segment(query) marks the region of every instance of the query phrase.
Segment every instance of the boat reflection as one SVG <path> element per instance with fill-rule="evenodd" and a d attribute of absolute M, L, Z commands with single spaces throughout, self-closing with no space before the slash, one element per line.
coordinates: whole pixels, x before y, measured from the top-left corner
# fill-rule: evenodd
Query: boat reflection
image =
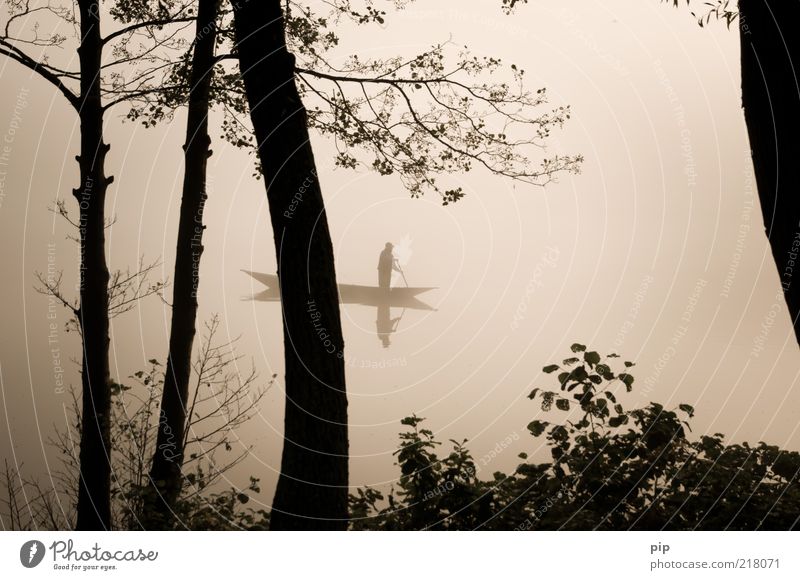
<path fill-rule="evenodd" d="M 340 304 L 352 304 L 376 307 L 376 327 L 377 335 L 385 349 L 391 345 L 391 334 L 396 332 L 406 310 L 436 311 L 434 307 L 420 300 L 417 296 L 426 292 L 436 289 L 435 287 L 410 287 L 384 288 L 371 286 L 348 284 L 338 284 Z M 280 295 L 277 275 L 242 270 L 246 273 L 266 286 L 266 290 L 253 295 L 249 299 L 254 301 L 273 302 L 280 302 Z M 398 317 L 392 318 L 392 308 L 403 309 Z"/>

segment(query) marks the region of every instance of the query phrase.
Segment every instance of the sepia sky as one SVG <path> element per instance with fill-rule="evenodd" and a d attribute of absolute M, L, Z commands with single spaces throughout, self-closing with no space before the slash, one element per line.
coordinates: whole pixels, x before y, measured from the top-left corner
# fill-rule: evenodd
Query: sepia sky
<path fill-rule="evenodd" d="M 400 419 L 415 412 L 442 440 L 467 438 L 484 476 L 516 466 L 521 450 L 542 459 L 544 448 L 525 431 L 527 423 L 541 414 L 527 396 L 533 387 L 555 387 L 541 367 L 568 357 L 573 341 L 636 362 L 630 406 L 656 401 L 672 408 L 684 402 L 695 406 L 694 435 L 722 432 L 732 441 L 765 442 L 800 449 L 798 425 L 800 358 L 763 230 L 740 103 L 738 33 L 719 23 L 700 30 L 688 13 L 650 0 L 535 0 L 508 18 L 494 1 L 419 0 L 397 15 L 390 12 L 385 29 L 348 30 L 333 57 L 411 55 L 448 38 L 480 55 L 498 56 L 525 69 L 530 88 L 548 87 L 552 105 L 570 104 L 574 116 L 550 141 L 548 153 L 582 153 L 586 159 L 582 172 L 540 189 L 480 173 L 456 176 L 468 196 L 445 208 L 434 195 L 412 200 L 396 178 L 332 168 L 332 144 L 313 138 L 331 227 L 339 282 L 375 285 L 378 255 L 387 240 L 395 243 L 410 285 L 438 287 L 420 297 L 438 310 L 391 312 L 401 320 L 388 349 L 377 339 L 375 308 L 350 304 L 343 307 L 350 409 L 351 484 L 386 488 L 397 475 L 393 456 Z M 36 270 L 63 269 L 65 287 L 75 289 L 78 255 L 68 229 L 46 209 L 59 198 L 72 207 L 71 191 L 77 181 L 78 120 L 59 94 L 14 63 L 0 59 L 0 136 L 10 148 L 0 163 L 0 261 L 2 300 L 0 455 L 41 476 L 56 458 L 45 444 L 55 425 L 64 426 L 67 399 L 57 368 L 64 367 L 64 384 L 77 384 L 78 337 L 64 332 L 65 312 L 34 291 Z M 272 373 L 279 374 L 255 417 L 240 433 L 242 445 L 253 445 L 253 455 L 231 475 L 230 485 L 246 485 L 248 474 L 262 478 L 261 502 L 270 502 L 279 467 L 284 398 L 280 308 L 278 304 L 246 300 L 264 288 L 240 270 L 274 273 L 276 265 L 262 182 L 254 180 L 252 159 L 215 137 L 210 165 L 200 297 L 201 322 L 218 312 L 227 338 L 237 338 L 243 372 L 255 365 L 265 384 Z M 111 268 L 134 267 L 139 257 L 163 262 L 157 276 L 171 278 L 180 194 L 185 115 L 153 130 L 122 122 L 123 108 L 107 115 L 108 173 L 114 175 L 107 208 L 118 219 L 107 235 Z M 165 359 L 170 311 L 153 297 L 136 310 L 113 321 L 112 376 L 123 382 L 151 358 Z"/>

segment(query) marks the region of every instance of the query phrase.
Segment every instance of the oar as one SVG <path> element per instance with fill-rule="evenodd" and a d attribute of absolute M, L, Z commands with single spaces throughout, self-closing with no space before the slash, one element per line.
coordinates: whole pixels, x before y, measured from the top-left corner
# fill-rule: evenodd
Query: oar
<path fill-rule="evenodd" d="M 408 289 L 409 285 L 406 278 L 403 270 L 399 263 L 395 260 L 397 267 L 401 274 L 405 284 Z"/>
<path fill-rule="evenodd" d="M 404 306 L 400 316 L 395 323 L 392 333 L 396 332 L 403 317 L 405 313 L 406 309 Z M 408 289 L 409 286 L 406 277 L 402 268 L 397 260 L 394 260 L 401 274 L 405 284 Z"/>

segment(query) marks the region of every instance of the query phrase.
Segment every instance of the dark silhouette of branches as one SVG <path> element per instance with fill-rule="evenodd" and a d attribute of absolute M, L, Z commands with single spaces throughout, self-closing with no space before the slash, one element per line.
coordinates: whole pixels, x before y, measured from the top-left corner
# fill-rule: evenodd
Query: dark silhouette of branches
<path fill-rule="evenodd" d="M 162 264 L 158 261 L 147 263 L 142 256 L 136 269 L 115 270 L 111 274 L 109 282 L 109 318 L 113 318 L 128 312 L 136 307 L 140 301 L 154 295 L 161 296 L 167 284 L 165 281 L 150 281 L 150 275 Z M 78 321 L 80 314 L 79 304 L 77 298 L 70 298 L 65 295 L 62 286 L 63 270 L 51 275 L 36 271 L 35 276 L 39 284 L 34 288 L 37 293 L 52 297 L 71 312 L 73 317 L 68 323 L 68 330 L 76 330 L 80 332 Z"/>
<path fill-rule="evenodd" d="M 126 101 L 135 101 L 149 95 L 170 93 L 183 88 L 163 84 L 162 71 L 171 67 L 189 48 L 186 31 L 196 18 L 193 1 L 155 0 L 133 3 L 119 0 L 110 7 L 111 23 L 122 25 L 100 38 L 100 49 L 112 58 L 103 61 L 100 81 L 104 111 Z M 77 47 L 80 40 L 79 23 L 72 2 L 65 0 L 45 0 L 33 3 L 29 0 L 7 0 L 4 18 L 0 16 L 0 53 L 32 71 L 55 87 L 77 111 L 80 107 L 80 72 L 59 67 L 52 62 Z M 44 29 L 61 31 L 72 29 L 72 35 L 60 32 L 44 33 Z"/>
<path fill-rule="evenodd" d="M 703 11 L 699 12 L 692 10 L 691 15 L 696 18 L 698 24 L 702 27 L 708 24 L 712 19 L 725 21 L 726 25 L 730 28 L 731 24 L 739 17 L 739 13 L 737 3 L 731 0 L 714 0 L 712 1 L 702 1 Z M 691 6 L 693 0 L 660 0 L 663 2 L 670 2 L 677 7 L 685 2 L 685 6 Z"/>
<path fill-rule="evenodd" d="M 336 0 L 311 7 L 288 1 L 284 10 L 287 48 L 295 55 L 297 85 L 308 111 L 308 127 L 331 139 L 337 148 L 336 164 L 342 168 L 363 168 L 385 175 L 396 175 L 414 197 L 433 190 L 448 204 L 463 197 L 463 190 L 443 183 L 446 175 L 479 169 L 523 183 L 544 186 L 562 173 L 577 173 L 581 167 L 582 155 L 547 154 L 546 140 L 570 118 L 569 106 L 549 107 L 545 88 L 527 89 L 523 70 L 494 58 L 477 57 L 448 39 L 417 55 L 370 59 L 353 55 L 336 65 L 330 60 L 330 50 L 340 45 L 341 28 L 387 24 L 388 15 L 368 4 L 361 6 L 354 0 Z M 237 52 L 229 9 L 222 8 L 218 25 L 220 42 L 210 98 L 223 110 L 222 134 L 231 144 L 254 151 L 255 145 L 244 91 L 236 64 Z M 149 126 L 171 117 L 172 111 L 186 102 L 190 60 L 187 55 L 161 71 L 161 92 L 130 93 L 128 118 Z M 395 2 L 400 10 L 409 2 Z"/>
<path fill-rule="evenodd" d="M 443 190 L 436 182 L 442 174 L 468 172 L 478 165 L 496 175 L 535 185 L 545 185 L 561 172 L 578 172 L 583 157 L 556 155 L 534 164 L 533 157 L 545 149 L 546 139 L 570 117 L 569 107 L 558 107 L 545 113 L 537 111 L 548 102 L 545 88 L 530 92 L 524 86 L 524 71 L 511 65 L 512 80 L 507 82 L 481 79 L 499 71 L 502 65 L 499 59 L 472 57 L 465 48 L 460 50 L 448 67 L 447 50 L 456 48 L 450 41 L 411 59 L 363 60 L 354 55 L 344 66 L 321 71 L 297 67 L 297 72 L 304 95 L 309 98 L 309 124 L 322 133 L 332 137 L 338 148 L 337 164 L 343 167 L 368 166 L 382 175 L 398 174 L 413 196 L 421 195 L 426 188 L 439 192 L 446 203 L 458 200 L 462 194 L 461 189 Z M 368 161 L 358 161 L 355 151 L 368 154 Z"/>
<path fill-rule="evenodd" d="M 254 368 L 241 374 L 238 369 L 242 357 L 235 355 L 236 339 L 222 343 L 216 338 L 220 330 L 220 319 L 215 315 L 205 325 L 205 333 L 193 365 L 193 383 L 186 431 L 182 435 L 187 452 L 184 468 L 186 472 L 180 499 L 176 505 L 176 528 L 192 527 L 193 518 L 203 512 L 203 525 L 241 527 L 251 521 L 253 513 L 228 514 L 229 521 L 212 521 L 211 517 L 223 518 L 216 504 L 228 496 L 217 491 L 222 477 L 247 457 L 252 447 L 242 445 L 236 433 L 256 412 L 264 396 L 272 384 L 260 385 Z M 164 367 L 153 358 L 148 369 L 134 373 L 127 384 L 114 383 L 112 387 L 112 520 L 115 529 L 141 529 L 140 518 L 149 484 L 148 476 L 156 442 Z M 78 496 L 79 446 L 82 422 L 79 392 L 70 388 L 71 403 L 65 409 L 66 426 L 57 427 L 48 442 L 59 454 L 60 466 L 50 471 L 47 486 L 43 481 L 23 478 L 22 467 L 14 468 L 6 463 L 3 475 L 4 494 L 0 516 L 4 529 L 72 529 Z M 234 494 L 238 498 L 244 490 L 257 490 L 256 479 Z"/>
<path fill-rule="evenodd" d="M 72 523 L 62 508 L 58 494 L 54 488 L 44 485 L 40 480 L 27 478 L 23 474 L 24 464 L 13 467 L 4 459 L 3 474 L 3 498 L 0 502 L 0 521 L 3 531 L 41 530 L 56 530 L 71 529 Z"/>

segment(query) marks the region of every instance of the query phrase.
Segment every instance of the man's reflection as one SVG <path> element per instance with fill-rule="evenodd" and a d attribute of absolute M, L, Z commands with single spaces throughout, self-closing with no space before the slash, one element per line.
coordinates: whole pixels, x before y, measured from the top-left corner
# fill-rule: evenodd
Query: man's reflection
<path fill-rule="evenodd" d="M 377 304 L 377 314 L 376 325 L 378 337 L 384 348 L 388 348 L 391 344 L 390 335 L 396 331 L 402 316 L 395 318 L 391 318 L 391 308 L 388 301 Z"/>

